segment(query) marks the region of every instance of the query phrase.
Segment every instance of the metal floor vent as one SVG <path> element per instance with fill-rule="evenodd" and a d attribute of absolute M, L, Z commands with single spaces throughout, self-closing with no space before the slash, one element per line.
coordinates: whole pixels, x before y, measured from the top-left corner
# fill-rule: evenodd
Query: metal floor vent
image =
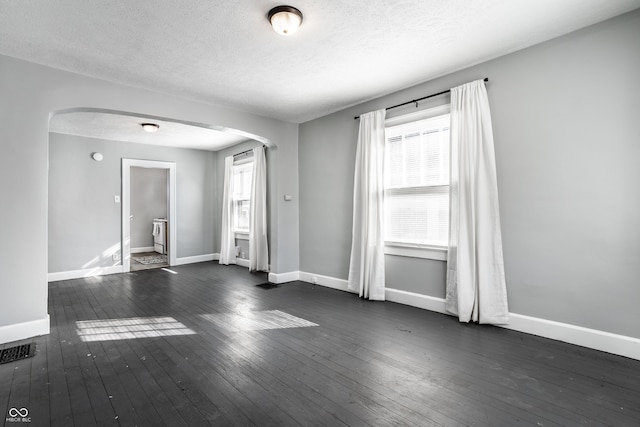
<path fill-rule="evenodd" d="M 34 356 L 36 347 L 35 344 L 31 343 L 32 344 L 28 344 L 11 347 L 0 350 L 0 364 L 9 363 L 18 360 L 28 358 Z"/>
<path fill-rule="evenodd" d="M 268 282 L 266 283 L 260 284 L 256 285 L 256 286 L 267 290 L 279 287 L 281 285 L 277 284 Z"/>

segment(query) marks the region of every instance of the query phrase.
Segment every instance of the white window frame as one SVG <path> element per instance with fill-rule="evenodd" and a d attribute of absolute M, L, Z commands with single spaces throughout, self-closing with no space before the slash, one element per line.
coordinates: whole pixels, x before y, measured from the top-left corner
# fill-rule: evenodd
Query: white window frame
<path fill-rule="evenodd" d="M 236 218 L 236 204 L 235 195 L 234 193 L 233 208 L 233 219 L 232 217 L 234 237 L 239 240 L 249 240 L 249 230 L 240 230 L 236 228 L 237 219 Z M 249 163 L 253 163 L 253 156 L 248 156 L 241 159 L 234 161 L 233 166 L 235 168 L 239 166 L 242 166 Z"/>
<path fill-rule="evenodd" d="M 443 261 L 447 261 L 448 247 L 444 246 L 423 245 L 388 241 L 384 241 L 384 254 L 389 255 L 427 259 Z M 450 113 L 450 104 L 440 106 L 404 115 L 388 118 L 385 121 L 385 127 L 395 126 L 408 123 L 431 118 Z"/>

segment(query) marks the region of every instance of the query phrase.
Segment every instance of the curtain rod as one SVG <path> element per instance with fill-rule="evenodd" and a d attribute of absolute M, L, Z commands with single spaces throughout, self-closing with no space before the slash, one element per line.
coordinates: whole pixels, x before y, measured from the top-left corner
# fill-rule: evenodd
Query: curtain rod
<path fill-rule="evenodd" d="M 385 110 L 388 110 L 397 108 L 406 105 L 416 103 L 416 104 L 420 101 L 430 98 L 446 94 L 450 92 L 451 91 L 450 89 L 448 90 L 433 94 L 420 98 L 409 101 L 389 107 L 386 107 Z M 361 116 L 355 116 L 354 119 L 358 120 Z M 488 82 L 489 80 L 488 78 L 484 78 L 484 82 Z"/>
<path fill-rule="evenodd" d="M 253 151 L 253 148 L 246 150 L 239 153 L 234 154 L 233 157 L 239 156 L 245 154 L 246 154 Z M 264 143 L 262 146 L 263 147 L 265 147 Z"/>
<path fill-rule="evenodd" d="M 253 149 L 249 149 L 247 150 L 246 150 L 242 152 L 234 154 L 233 157 L 235 157 L 243 155 L 253 151 Z"/>

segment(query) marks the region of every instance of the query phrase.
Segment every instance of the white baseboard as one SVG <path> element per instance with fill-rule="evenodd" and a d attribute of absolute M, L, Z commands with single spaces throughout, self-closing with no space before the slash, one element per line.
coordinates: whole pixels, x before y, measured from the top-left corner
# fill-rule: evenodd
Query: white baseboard
<path fill-rule="evenodd" d="M 285 283 L 300 280 L 300 272 L 296 271 L 291 272 L 281 273 L 269 273 L 268 278 L 269 282 L 278 284 L 281 283 Z"/>
<path fill-rule="evenodd" d="M 250 263 L 248 259 L 238 258 L 236 260 L 236 265 L 244 267 L 249 268 Z"/>
<path fill-rule="evenodd" d="M 155 252 L 155 250 L 154 246 L 148 246 L 150 247 L 145 247 L 131 248 L 130 251 L 131 254 L 135 253 L 154 252 Z"/>
<path fill-rule="evenodd" d="M 104 275 L 122 273 L 124 268 L 120 265 L 117 266 L 78 270 L 61 272 L 49 273 L 48 276 L 48 281 L 51 282 Z M 217 253 L 213 253 L 209 254 L 188 257 L 176 258 L 176 262 L 175 265 L 180 265 L 218 260 L 220 255 Z M 150 251 L 154 251 L 152 247 Z M 140 249 L 147 249 L 145 248 L 137 248 Z"/>
<path fill-rule="evenodd" d="M 26 339 L 41 335 L 45 335 L 50 333 L 50 319 L 48 313 L 45 318 L 21 323 L 3 326 L 0 326 L 0 344 Z"/>
<path fill-rule="evenodd" d="M 312 273 L 303 272 L 299 272 L 299 280 L 314 284 L 318 284 L 327 287 L 339 290 L 350 292 L 348 289 L 348 281 L 343 279 L 333 278 L 333 277 L 316 274 Z"/>
<path fill-rule="evenodd" d="M 51 282 L 59 281 L 98 276 L 104 275 L 122 273 L 124 268 L 120 265 L 115 266 L 105 267 L 98 267 L 90 269 L 75 270 L 71 271 L 48 273 L 48 281 Z"/>
<path fill-rule="evenodd" d="M 509 313 L 510 321 L 508 325 L 497 325 L 500 327 L 569 343 L 635 359 L 640 361 L 640 339 L 636 338 L 573 325 L 514 313 Z M 386 300 L 423 309 L 445 314 L 449 314 L 445 308 L 445 299 L 396 289 L 386 288 L 385 293 Z M 299 272 L 299 280 L 314 284 L 313 277 L 317 278 L 317 284 L 336 289 L 348 291 L 346 280 L 304 272 Z"/>
<path fill-rule="evenodd" d="M 640 339 L 631 337 L 554 321 L 542 319 L 513 313 L 509 313 L 510 319 L 508 325 L 502 325 L 501 327 L 582 346 L 635 359 L 640 361 Z"/>
<path fill-rule="evenodd" d="M 186 257 L 176 258 L 175 265 L 180 265 L 196 263 L 203 262 L 218 260 L 220 255 L 217 253 L 211 253 L 213 254 L 208 254 Z"/>
<path fill-rule="evenodd" d="M 445 314 L 449 314 L 445 308 L 445 301 L 444 299 L 416 293 L 400 290 L 387 288 L 385 290 L 385 296 L 386 300 L 427 310 Z"/>

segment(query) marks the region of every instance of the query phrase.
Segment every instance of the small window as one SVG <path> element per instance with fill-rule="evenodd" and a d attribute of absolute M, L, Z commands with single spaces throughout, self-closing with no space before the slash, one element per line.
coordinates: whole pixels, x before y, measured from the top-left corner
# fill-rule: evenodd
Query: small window
<path fill-rule="evenodd" d="M 249 233 L 251 197 L 251 184 L 253 169 L 253 162 L 246 162 L 248 163 L 237 164 L 233 166 L 233 226 L 234 232 L 243 233 Z"/>
<path fill-rule="evenodd" d="M 385 200 L 385 240 L 389 245 L 393 243 L 418 246 L 447 247 L 448 243 L 449 217 L 449 136 L 450 116 L 448 113 L 395 125 L 387 124 L 385 154 Z"/>

